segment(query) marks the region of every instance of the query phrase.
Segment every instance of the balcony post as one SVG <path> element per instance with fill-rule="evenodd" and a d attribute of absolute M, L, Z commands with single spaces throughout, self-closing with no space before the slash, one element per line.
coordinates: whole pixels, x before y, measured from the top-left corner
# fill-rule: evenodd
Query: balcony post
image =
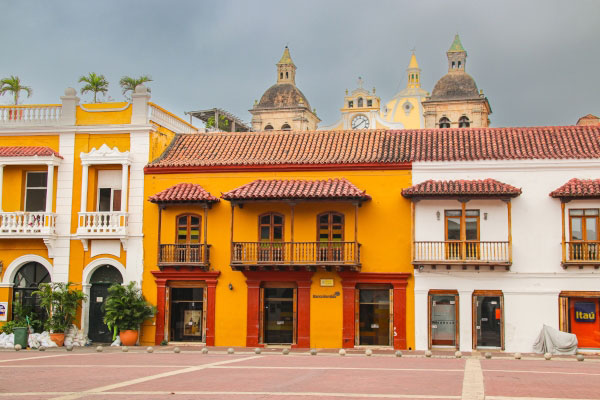
<path fill-rule="evenodd" d="M 4 165 L 0 164 L 0 212 L 4 211 L 3 210 L 2 207 L 2 203 L 3 185 L 3 173 Z"/>
<path fill-rule="evenodd" d="M 415 199 L 411 199 L 411 237 L 410 241 L 411 245 L 411 262 L 416 260 L 415 259 Z"/>
<path fill-rule="evenodd" d="M 164 206 L 161 204 L 158 205 L 159 210 L 158 219 L 158 224 L 157 245 L 157 263 L 161 263 L 161 240 L 162 220 L 162 210 Z"/>
<path fill-rule="evenodd" d="M 204 243 L 203 256 L 203 260 L 204 264 L 208 264 L 208 257 L 207 236 L 207 212 L 208 204 L 204 204 L 203 216 L 204 222 L 204 228 L 203 226 L 204 234 L 204 238 L 203 245 Z"/>
<path fill-rule="evenodd" d="M 46 206 L 45 204 L 45 207 L 46 213 L 52 213 L 53 203 L 53 197 L 54 189 L 53 191 L 54 177 L 54 166 L 51 162 L 51 164 L 48 164 L 47 181 Z"/>
<path fill-rule="evenodd" d="M 129 173 L 128 169 L 129 165 L 127 163 L 123 163 L 122 166 L 122 171 L 121 194 L 121 212 L 127 212 L 127 206 L 128 186 L 128 177 Z"/>
<path fill-rule="evenodd" d="M 562 259 L 563 263 L 567 261 L 566 259 L 566 255 L 565 228 L 565 202 L 561 201 L 561 211 L 562 239 Z"/>
<path fill-rule="evenodd" d="M 80 210 L 82 213 L 86 212 L 87 208 L 87 203 L 88 181 L 88 175 L 89 165 L 87 164 L 83 164 L 82 167 L 82 174 L 81 181 L 82 179 L 81 196 L 81 203 Z"/>
<path fill-rule="evenodd" d="M 294 262 L 295 255 L 294 250 L 294 234 L 295 208 L 295 203 L 291 201 L 290 205 L 291 209 L 291 233 L 290 254 L 290 264 L 293 264 Z M 285 259 L 285 254 L 284 256 L 284 261 Z M 285 253 L 285 249 L 284 247 L 284 251 Z"/>
<path fill-rule="evenodd" d="M 230 234 L 230 252 L 231 250 L 230 260 L 233 261 L 235 252 L 234 251 L 234 215 L 235 203 L 231 201 L 231 213 Z"/>
<path fill-rule="evenodd" d="M 512 263 L 512 219 L 511 206 L 511 202 L 509 198 L 507 201 L 507 206 L 508 228 L 508 258 L 510 263 Z"/>
<path fill-rule="evenodd" d="M 461 204 L 461 211 L 460 230 L 461 252 L 461 258 L 462 260 L 466 260 L 466 206 L 467 200 L 460 200 Z"/>
<path fill-rule="evenodd" d="M 355 210 L 354 214 L 355 218 L 354 225 L 354 252 L 355 264 L 359 265 L 358 264 L 359 262 L 358 241 L 358 236 L 357 238 L 358 232 L 358 212 L 359 204 L 357 201 L 355 204 Z"/>

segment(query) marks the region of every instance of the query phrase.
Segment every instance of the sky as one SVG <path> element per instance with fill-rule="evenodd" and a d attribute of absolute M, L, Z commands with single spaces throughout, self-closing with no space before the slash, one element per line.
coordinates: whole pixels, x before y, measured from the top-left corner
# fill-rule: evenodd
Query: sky
<path fill-rule="evenodd" d="M 492 107 L 491 126 L 572 125 L 579 117 L 591 113 L 600 116 L 600 0 L 505 0 L 501 1 L 473 0 L 358 1 L 354 0 L 248 1 L 64 0 L 0 0 L 0 47 L 0 78 L 16 75 L 34 91 L 31 98 L 23 99 L 26 104 L 59 103 L 66 87 L 82 88 L 77 78 L 91 72 L 105 75 L 110 83 L 108 96 L 116 101 L 124 99 L 117 82 L 123 76 L 151 75 L 152 101 L 180 116 L 186 111 L 220 107 L 249 122 L 249 109 L 276 80 L 276 64 L 287 44 L 297 68 L 296 83 L 326 126 L 339 120 L 345 89 L 356 89 L 358 76 L 363 77 L 365 89 L 374 87 L 383 104 L 407 84 L 405 71 L 413 48 L 421 68 L 422 87 L 430 93 L 435 84 L 447 71 L 446 53 L 457 32 L 468 54 L 466 69 L 486 95 Z M 10 104 L 10 96 L 0 97 L 0 104 Z M 81 95 L 82 102 L 91 102 L 92 95 Z"/>

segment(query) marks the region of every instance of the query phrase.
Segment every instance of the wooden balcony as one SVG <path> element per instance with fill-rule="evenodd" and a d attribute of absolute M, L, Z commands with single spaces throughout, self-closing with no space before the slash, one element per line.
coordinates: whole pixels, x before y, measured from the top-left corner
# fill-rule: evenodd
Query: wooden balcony
<path fill-rule="evenodd" d="M 208 271 L 209 263 L 209 255 L 210 245 L 200 244 L 160 244 L 158 254 L 158 265 L 161 270 L 165 267 L 174 267 L 177 269 L 181 267 L 200 268 Z"/>
<path fill-rule="evenodd" d="M 464 270 L 471 266 L 477 269 L 482 266 L 489 266 L 491 270 L 497 267 L 502 267 L 509 270 L 512 263 L 511 248 L 511 243 L 508 241 L 415 241 L 413 245 L 413 264 L 415 268 L 428 265 L 435 269 L 438 266 L 446 266 L 449 270 L 453 265 L 462 266 Z"/>
<path fill-rule="evenodd" d="M 566 270 L 569 266 L 582 268 L 585 266 L 592 266 L 596 269 L 600 269 L 600 241 L 571 241 L 567 242 L 563 242 L 563 258 L 562 265 Z"/>
<path fill-rule="evenodd" d="M 231 250 L 231 267 L 235 270 L 295 270 L 300 269 L 315 270 L 319 268 L 340 271 L 345 270 L 360 271 L 360 243 L 354 242 L 233 242 Z"/>

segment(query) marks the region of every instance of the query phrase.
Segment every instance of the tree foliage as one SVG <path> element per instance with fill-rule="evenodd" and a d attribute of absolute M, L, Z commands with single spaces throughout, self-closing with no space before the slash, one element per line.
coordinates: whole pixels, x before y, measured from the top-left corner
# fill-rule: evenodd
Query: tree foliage
<path fill-rule="evenodd" d="M 219 117 L 218 130 L 225 131 L 229 131 L 229 120 L 224 117 L 223 115 L 219 115 Z M 212 116 L 207 119 L 206 126 L 206 128 L 214 128 L 215 126 L 215 118 L 216 117 Z"/>
<path fill-rule="evenodd" d="M 64 333 L 73 323 L 79 305 L 81 301 L 86 299 L 86 295 L 81 290 L 70 288 L 74 284 L 70 282 L 65 283 L 57 282 L 41 283 L 38 290 L 32 293 L 38 296 L 40 306 L 44 308 L 47 314 L 48 318 L 45 322 L 45 328 L 56 333 Z"/>
<path fill-rule="evenodd" d="M 8 78 L 4 78 L 0 80 L 0 97 L 6 93 L 12 93 L 13 97 L 14 104 L 18 105 L 19 100 L 20 92 L 23 91 L 27 93 L 27 97 L 31 96 L 33 92 L 31 87 L 22 85 L 19 76 L 11 76 Z"/>
<path fill-rule="evenodd" d="M 127 285 L 113 284 L 108 290 L 108 296 L 106 302 L 102 307 L 104 312 L 104 323 L 108 325 L 110 329 L 117 328 L 120 330 L 137 330 L 139 325 L 145 320 L 154 316 L 156 310 L 154 306 L 147 302 L 140 290 L 133 281 Z"/>
<path fill-rule="evenodd" d="M 94 72 L 90 72 L 87 76 L 80 76 L 78 83 L 86 83 L 81 89 L 81 94 L 84 94 L 88 92 L 93 92 L 94 96 L 94 103 L 97 103 L 97 93 L 107 94 L 109 83 L 103 75 L 98 75 Z"/>
<path fill-rule="evenodd" d="M 128 97 L 128 92 L 134 92 L 137 86 L 144 83 L 153 81 L 149 75 L 143 75 L 138 78 L 128 77 L 130 76 L 124 76 L 121 78 L 119 83 L 122 89 L 122 92 L 124 96 Z M 148 88 L 148 92 L 150 92 L 150 88 Z"/>

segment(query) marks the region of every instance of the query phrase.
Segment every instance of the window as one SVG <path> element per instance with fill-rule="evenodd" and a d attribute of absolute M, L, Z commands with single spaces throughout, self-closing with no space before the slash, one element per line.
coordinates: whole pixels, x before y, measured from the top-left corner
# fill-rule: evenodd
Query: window
<path fill-rule="evenodd" d="M 568 250 L 570 260 L 599 260 L 598 244 L 598 229 L 599 209 L 569 209 L 569 219 L 570 239 L 571 243 L 569 243 Z"/>
<path fill-rule="evenodd" d="M 429 292 L 429 313 L 430 317 L 429 324 L 429 347 L 436 346 L 452 346 L 458 348 L 458 337 L 459 333 L 457 328 L 459 319 L 458 316 L 458 306 L 459 296 L 457 291 L 453 290 L 446 291 L 442 290 L 433 290 Z"/>
<path fill-rule="evenodd" d="M 269 124 L 265 126 L 264 129 L 265 130 L 273 130 L 273 126 Z"/>
<path fill-rule="evenodd" d="M 344 247 L 342 242 L 344 241 L 344 215 L 337 212 L 327 212 L 318 215 L 317 217 L 319 249 L 319 261 L 342 261 L 344 258 Z"/>
<path fill-rule="evenodd" d="M 286 123 L 287 124 L 282 125 L 281 130 L 291 130 L 291 126 L 290 125 Z"/>
<path fill-rule="evenodd" d="M 466 128 L 470 127 L 470 122 L 468 118 L 469 117 L 463 116 L 459 118 L 459 128 Z"/>
<path fill-rule="evenodd" d="M 439 121 L 439 128 L 450 128 L 450 121 L 448 118 L 444 117 L 442 117 Z"/>
<path fill-rule="evenodd" d="M 452 69 L 455 69 L 456 67 L 456 65 L 454 61 L 452 61 Z"/>
<path fill-rule="evenodd" d="M 351 108 L 353 108 L 353 104 L 354 102 L 353 101 L 349 101 L 348 103 L 348 107 Z"/>
<path fill-rule="evenodd" d="M 25 211 L 34 212 L 45 211 L 47 191 L 47 172 L 27 172 L 26 177 L 25 207 Z"/>
<path fill-rule="evenodd" d="M 461 61 L 458 61 L 458 67 L 460 70 L 461 66 Z"/>
<path fill-rule="evenodd" d="M 359 97 L 357 107 L 363 107 L 363 100 L 364 99 L 360 98 Z"/>
<path fill-rule="evenodd" d="M 98 201 L 98 211 L 102 212 L 121 211 L 121 189 L 105 188 L 99 188 Z"/>
<path fill-rule="evenodd" d="M 286 74 L 286 78 L 290 77 L 289 76 L 287 71 Z"/>
<path fill-rule="evenodd" d="M 372 100 L 370 99 L 368 100 L 367 101 L 367 107 L 372 107 Z"/>
<path fill-rule="evenodd" d="M 461 237 L 462 210 L 445 210 L 445 237 L 446 243 L 445 250 L 447 259 L 462 259 L 465 257 L 468 259 L 479 259 L 479 210 L 466 210 L 464 219 L 465 227 L 465 237 Z M 463 257 L 461 242 L 466 241 L 465 248 L 466 253 Z"/>
<path fill-rule="evenodd" d="M 191 214 L 177 216 L 177 244 L 196 244 L 200 243 L 201 235 L 201 218 L 199 215 Z"/>
<path fill-rule="evenodd" d="M 13 283 L 13 303 L 19 303 L 24 307 L 36 313 L 39 320 L 45 320 L 44 310 L 39 304 L 39 300 L 37 296 L 33 295 L 33 292 L 37 290 L 40 283 L 50 283 L 50 276 L 48 271 L 43 265 L 36 262 L 28 262 L 20 268 L 15 276 Z"/>
<path fill-rule="evenodd" d="M 283 79 L 283 72 L 281 72 L 280 75 L 280 79 Z"/>
<path fill-rule="evenodd" d="M 273 212 L 269 212 L 259 216 L 259 239 L 261 243 L 259 247 L 259 261 L 265 262 L 274 261 L 283 261 L 283 244 L 282 244 L 284 236 L 284 216 L 281 214 Z"/>

